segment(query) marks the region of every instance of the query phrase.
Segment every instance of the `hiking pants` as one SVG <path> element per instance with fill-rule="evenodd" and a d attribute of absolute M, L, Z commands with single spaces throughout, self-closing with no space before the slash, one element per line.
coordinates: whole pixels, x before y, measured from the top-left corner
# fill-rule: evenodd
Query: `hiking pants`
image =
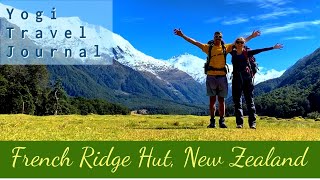
<path fill-rule="evenodd" d="M 233 75 L 232 86 L 232 93 L 235 110 L 236 120 L 237 125 L 243 125 L 243 119 L 242 98 L 242 93 L 244 95 L 248 111 L 249 119 L 249 126 L 253 125 L 256 121 L 256 111 L 254 103 L 253 93 L 254 87 L 252 79 L 250 76 L 243 76 L 241 74 L 234 76 Z"/>

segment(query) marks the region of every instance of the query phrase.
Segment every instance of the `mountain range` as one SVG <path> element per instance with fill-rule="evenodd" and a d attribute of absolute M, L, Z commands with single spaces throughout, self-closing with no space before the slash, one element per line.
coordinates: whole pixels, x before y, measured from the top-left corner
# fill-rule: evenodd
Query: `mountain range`
<path fill-rule="evenodd" d="M 48 49 L 56 48 L 61 52 L 67 48 L 78 49 L 85 47 L 93 47 L 93 42 L 100 45 L 100 54 L 104 57 L 112 57 L 113 65 L 80 65 L 68 66 L 48 65 L 47 67 L 50 72 L 52 81 L 61 77 L 65 89 L 70 96 L 82 96 L 90 98 L 102 98 L 114 102 L 124 104 L 131 108 L 144 108 L 165 113 L 177 111 L 176 113 L 196 113 L 206 111 L 207 98 L 205 96 L 204 85 L 196 81 L 187 73 L 179 70 L 168 62 L 156 59 L 146 55 L 136 49 L 127 41 L 120 36 L 113 33 L 101 27 L 89 25 L 79 20 L 79 18 L 58 18 L 56 23 L 45 23 L 48 18 L 44 17 L 43 23 L 36 24 L 23 20 L 16 15 L 22 12 L 16 9 L 11 20 L 6 18 L 6 8 L 11 8 L 0 3 L 1 41 L 1 47 L 2 61 L 7 53 L 8 46 L 12 43 L 15 44 L 15 53 L 12 61 L 17 63 L 26 62 L 30 63 L 36 57 L 32 55 L 25 59 L 20 57 L 19 52 L 23 49 L 29 49 L 33 50 L 43 48 L 46 54 L 50 53 Z M 79 26 L 85 26 L 87 38 L 83 40 L 76 37 L 66 40 L 58 36 L 54 39 L 48 35 L 49 30 L 56 29 L 58 33 L 66 30 L 70 30 L 75 34 L 79 34 Z M 57 54 L 51 61 L 60 62 L 65 61 L 62 52 Z M 13 39 L 9 40 L 6 27 L 14 27 L 13 35 Z M 20 30 L 28 30 L 29 36 L 25 39 L 21 39 Z M 39 28 L 43 33 L 43 38 L 38 39 L 34 36 Z M 43 59 L 43 63 L 51 64 L 49 56 Z M 79 62 L 80 59 L 70 58 L 70 61 Z M 29 14 L 29 18 L 35 20 L 35 15 Z M 91 56 L 85 61 L 94 60 Z M 61 27 L 61 23 L 69 25 Z M 88 48 L 88 52 L 94 51 Z"/>
<path fill-rule="evenodd" d="M 23 10 L 15 9 L 11 19 L 6 18 L 8 15 L 6 9 L 11 7 L 0 3 L 0 15 L 1 55 L 6 54 L 7 46 L 13 41 L 16 45 L 15 50 L 22 50 L 23 48 L 34 49 L 43 49 L 49 58 L 49 49 L 56 48 L 58 52 L 54 59 L 44 58 L 43 63 L 48 64 L 47 68 L 50 72 L 52 81 L 61 77 L 65 89 L 70 96 L 82 96 L 90 98 L 102 98 L 114 102 L 123 104 L 133 109 L 145 108 L 151 111 L 166 113 L 192 113 L 201 114 L 207 111 L 208 100 L 205 94 L 205 76 L 203 72 L 203 64 L 206 61 L 190 54 L 185 54 L 166 60 L 156 59 L 141 52 L 133 47 L 127 40 L 103 27 L 92 25 L 82 21 L 77 17 L 58 18 L 54 21 L 47 17 L 43 16 L 43 22 L 36 23 L 34 14 L 29 13 L 29 19 L 25 20 L 21 19 L 20 15 Z M 97 59 L 93 57 L 95 50 L 94 45 L 99 45 L 99 52 L 103 61 L 110 61 L 113 65 L 83 65 L 83 62 L 92 62 Z M 55 65 L 66 61 L 63 54 L 64 50 L 69 48 L 73 49 L 72 58 L 67 59 L 78 64 L 76 65 L 64 66 Z M 273 77 L 269 74 L 276 74 L 276 78 L 284 72 L 275 73 L 270 71 L 257 76 L 256 84 Z M 87 48 L 88 56 L 86 59 L 77 58 L 78 50 L 85 47 Z M 5 39 L 8 37 L 6 27 L 15 27 L 13 40 Z M 15 62 L 32 62 L 35 56 L 31 54 L 27 59 L 15 58 Z M 73 35 L 70 39 L 66 39 L 63 35 L 66 30 L 71 30 Z M 27 38 L 21 41 L 21 30 L 28 30 Z M 86 38 L 82 39 L 78 37 L 81 35 L 81 26 L 85 27 Z M 42 38 L 36 38 L 37 30 L 40 30 L 44 33 Z M 56 30 L 57 36 L 53 39 L 50 30 Z M 15 57 L 19 57 L 18 52 Z"/>

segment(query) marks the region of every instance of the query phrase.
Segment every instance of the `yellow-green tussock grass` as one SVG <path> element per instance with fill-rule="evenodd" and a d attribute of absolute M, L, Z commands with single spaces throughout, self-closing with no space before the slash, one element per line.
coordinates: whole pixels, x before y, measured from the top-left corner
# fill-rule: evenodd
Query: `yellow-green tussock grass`
<path fill-rule="evenodd" d="M 302 118 L 284 119 L 278 119 L 270 117 L 259 117 L 257 121 L 257 129 L 253 130 L 248 128 L 247 117 L 243 129 L 236 129 L 235 117 L 229 117 L 225 119 L 229 129 L 206 129 L 209 122 L 209 117 L 189 116 L 152 115 L 148 116 L 132 115 L 124 116 L 120 115 L 116 116 L 100 116 L 96 115 L 82 116 L 78 115 L 62 116 L 49 116 L 45 117 L 22 115 L 0 115 L 0 140 L 5 141 L 320 141 L 320 121 L 306 120 Z"/>

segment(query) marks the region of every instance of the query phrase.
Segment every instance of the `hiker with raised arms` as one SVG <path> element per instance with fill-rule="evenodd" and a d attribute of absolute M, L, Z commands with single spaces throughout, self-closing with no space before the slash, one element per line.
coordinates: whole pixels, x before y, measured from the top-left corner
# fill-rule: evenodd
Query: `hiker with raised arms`
<path fill-rule="evenodd" d="M 219 128 L 227 128 L 225 121 L 225 99 L 228 93 L 227 71 L 226 64 L 226 55 L 232 51 L 233 44 L 224 44 L 223 39 L 222 32 L 215 32 L 213 40 L 206 44 L 201 43 L 187 36 L 179 29 L 174 29 L 174 34 L 181 37 L 190 43 L 198 47 L 205 53 L 208 55 L 207 64 L 205 67 L 205 71 L 207 75 L 206 84 L 207 90 L 207 94 L 210 98 L 210 104 L 209 106 L 211 118 L 208 128 L 216 128 L 215 121 L 215 117 L 216 108 L 215 106 L 216 102 L 216 98 L 218 95 L 219 109 L 219 113 L 220 117 L 219 122 Z M 245 42 L 260 35 L 260 31 L 255 31 L 250 36 L 245 39 Z"/>
<path fill-rule="evenodd" d="M 266 51 L 283 48 L 283 44 L 276 44 L 275 46 L 267 48 L 252 50 L 248 49 L 245 45 L 246 40 L 243 37 L 237 38 L 231 51 L 233 68 L 232 89 L 232 94 L 234 105 L 236 118 L 237 128 L 243 128 L 243 121 L 242 98 L 242 92 L 244 95 L 248 111 L 249 119 L 248 118 L 249 124 L 250 129 L 256 129 L 256 111 L 254 103 L 253 95 L 254 85 L 253 79 L 256 72 L 254 63 L 252 59 L 254 55 Z"/>

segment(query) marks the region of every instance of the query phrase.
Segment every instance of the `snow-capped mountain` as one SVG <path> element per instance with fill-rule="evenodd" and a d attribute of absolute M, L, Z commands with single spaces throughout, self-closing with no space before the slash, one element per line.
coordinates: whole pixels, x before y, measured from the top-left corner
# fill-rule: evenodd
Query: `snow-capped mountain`
<path fill-rule="evenodd" d="M 73 54 L 70 60 L 74 61 L 79 55 L 77 50 L 83 48 L 87 49 L 88 59 L 80 59 L 78 60 L 89 61 L 97 60 L 93 57 L 95 49 L 94 45 L 99 45 L 99 53 L 102 58 L 109 58 L 114 61 L 114 65 L 106 66 L 48 66 L 52 78 L 62 76 L 65 83 L 65 87 L 68 94 L 74 96 L 85 96 L 89 98 L 102 97 L 115 102 L 121 102 L 131 107 L 143 107 L 160 108 L 158 107 L 168 108 L 165 102 L 173 104 L 176 108 L 181 107 L 184 112 L 194 109 L 196 112 L 199 104 L 200 108 L 207 103 L 207 98 L 205 95 L 203 85 L 197 82 L 188 74 L 173 67 L 171 63 L 163 60 L 156 59 L 141 52 L 133 47 L 127 40 L 103 27 L 92 25 L 82 21 L 77 17 L 51 19 L 42 15 L 43 22 L 36 22 L 36 15 L 29 13 L 28 20 L 23 20 L 20 16 L 22 11 L 15 8 L 11 20 L 8 16 L 7 8 L 11 11 L 12 7 L 0 4 L 0 22 L 1 39 L 4 38 L 6 43 L 1 44 L 2 49 L 7 49 L 7 45 L 11 43 L 7 36 L 7 27 L 14 27 L 12 43 L 16 43 L 17 52 L 23 48 L 30 48 L 31 51 L 36 48 L 41 48 L 45 51 L 52 49 L 57 49 L 63 54 L 66 49 L 72 49 Z M 23 41 L 19 35 L 23 30 L 29 30 L 26 34 L 27 38 Z M 65 32 L 68 30 L 72 31 L 72 35 L 70 39 L 65 38 Z M 81 26 L 85 27 L 85 34 L 86 38 L 79 38 L 82 34 Z M 57 61 L 65 60 L 63 55 L 58 54 Z M 43 34 L 42 38 L 37 38 L 40 29 Z M 194 107 L 185 107 L 184 103 L 190 104 Z M 56 32 L 56 38 L 51 37 Z M 152 103 L 145 103 L 150 100 Z M 92 87 L 92 91 L 87 90 Z"/>
<path fill-rule="evenodd" d="M 174 57 L 168 60 L 169 64 L 170 63 L 176 68 L 187 73 L 194 78 L 197 82 L 204 83 L 206 77 L 204 73 L 204 69 L 203 67 L 205 62 L 206 61 L 202 59 L 193 55 L 187 53 L 182 55 Z"/>
<path fill-rule="evenodd" d="M 255 86 L 256 85 L 262 82 L 266 81 L 270 79 L 274 79 L 282 76 L 285 71 L 286 70 L 281 71 L 277 71 L 273 69 L 266 71 L 262 70 L 265 68 L 261 67 L 260 66 L 260 71 L 256 74 L 254 84 L 255 82 Z"/>
<path fill-rule="evenodd" d="M 156 59 L 141 52 L 136 49 L 126 40 L 119 35 L 114 33 L 103 27 L 92 25 L 80 20 L 78 17 L 59 17 L 54 20 L 46 16 L 42 16 L 42 22 L 35 22 L 36 16 L 37 15 L 30 13 L 28 19 L 24 20 L 21 17 L 22 10 L 14 8 L 11 19 L 9 19 L 7 8 L 11 11 L 12 7 L 0 3 L 0 17 L 6 18 L 9 22 L 18 26 L 23 30 L 28 30 L 26 35 L 39 46 L 46 48 L 56 48 L 63 53 L 67 49 L 74 49 L 73 56 L 75 59 L 79 53 L 77 50 L 84 48 L 88 48 L 88 59 L 81 59 L 85 61 L 90 60 L 90 61 L 94 60 L 95 45 L 99 45 L 99 53 L 112 59 L 114 58 L 121 63 L 139 71 L 144 71 L 149 72 L 155 75 L 159 72 L 173 69 L 173 67 L 170 63 Z M 65 31 L 69 29 L 72 33 L 72 37 L 69 39 L 65 39 Z M 37 30 L 41 30 L 43 34 L 42 38 L 36 38 Z M 80 38 L 84 30 L 86 38 Z M 55 32 L 57 33 L 55 38 L 51 37 Z M 80 28 L 82 25 L 84 28 Z"/>

